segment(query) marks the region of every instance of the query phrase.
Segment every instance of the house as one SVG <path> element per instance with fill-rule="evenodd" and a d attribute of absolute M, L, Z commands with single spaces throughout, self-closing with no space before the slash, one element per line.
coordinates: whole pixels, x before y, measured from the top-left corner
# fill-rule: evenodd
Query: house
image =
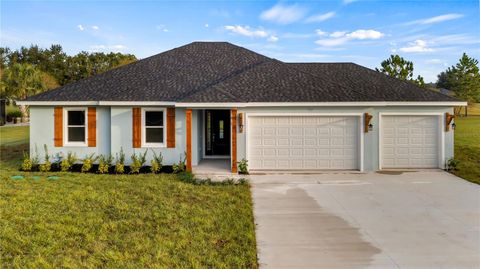
<path fill-rule="evenodd" d="M 453 156 L 453 140 L 452 119 L 453 107 L 467 104 L 445 95 L 420 88 L 411 83 L 396 79 L 353 63 L 285 63 L 226 42 L 194 42 L 65 86 L 30 97 L 20 103 L 30 106 L 31 120 L 30 131 L 31 147 L 47 145 L 52 153 L 72 151 L 81 157 L 91 153 L 113 155 L 123 149 L 127 157 L 149 148 L 162 153 L 166 166 L 175 163 L 185 156 L 188 170 L 199 164 L 201 160 L 210 158 L 227 159 L 233 172 L 237 172 L 237 162 L 244 158 L 248 160 L 250 170 L 348 170 L 371 171 L 396 168 L 443 168 L 446 161 Z M 153 156 L 149 149 L 148 158 Z"/>

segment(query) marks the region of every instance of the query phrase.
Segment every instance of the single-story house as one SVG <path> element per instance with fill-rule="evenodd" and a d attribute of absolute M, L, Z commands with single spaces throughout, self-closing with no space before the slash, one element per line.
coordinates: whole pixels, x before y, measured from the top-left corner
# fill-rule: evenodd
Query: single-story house
<path fill-rule="evenodd" d="M 165 165 L 170 165 L 185 157 L 189 171 L 203 159 L 222 158 L 230 160 L 232 173 L 237 171 L 237 162 L 246 158 L 250 170 L 348 170 L 369 171 L 400 168 L 444 168 L 446 160 L 453 157 L 454 134 L 451 127 L 453 108 L 467 103 L 445 95 L 418 87 L 410 82 L 402 81 L 353 63 L 286 63 L 226 42 L 194 42 L 56 89 L 33 96 L 19 103 L 30 106 L 30 147 L 47 145 L 51 153 L 74 151 L 80 158 L 90 153 L 113 155 L 123 150 L 128 158 L 133 152 L 142 153 L 148 148 L 162 153 Z M 146 158 L 151 159 L 153 155 L 150 149 Z"/>

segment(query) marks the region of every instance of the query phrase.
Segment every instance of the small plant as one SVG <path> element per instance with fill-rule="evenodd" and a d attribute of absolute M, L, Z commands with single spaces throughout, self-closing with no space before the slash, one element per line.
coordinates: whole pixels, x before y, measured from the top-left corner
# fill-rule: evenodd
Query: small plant
<path fill-rule="evenodd" d="M 142 156 L 142 154 L 140 154 L 137 156 L 134 152 L 131 156 L 132 163 L 130 166 L 130 173 L 134 173 L 138 174 L 140 171 L 141 167 L 145 164 L 146 160 L 147 149 Z"/>
<path fill-rule="evenodd" d="M 239 163 L 238 161 L 238 165 L 239 173 L 242 174 L 246 174 L 250 173 L 248 171 L 248 159 L 247 161 L 244 157 Z"/>
<path fill-rule="evenodd" d="M 33 166 L 32 160 L 29 155 L 28 153 L 24 152 L 23 155 L 23 160 L 22 165 L 21 167 L 22 171 L 31 171 Z"/>
<path fill-rule="evenodd" d="M 92 167 L 94 162 L 98 159 L 98 155 L 97 157 L 94 157 L 94 153 L 88 155 L 83 159 L 83 163 L 81 168 L 81 172 L 84 173 L 85 173 L 91 170 Z"/>
<path fill-rule="evenodd" d="M 61 165 L 61 170 L 62 172 L 66 172 L 70 170 L 73 165 L 77 160 L 77 158 L 75 154 L 71 152 L 68 152 L 67 157 L 67 158 L 62 159 L 61 162 L 60 167 Z"/>
<path fill-rule="evenodd" d="M 163 166 L 163 157 L 160 151 L 159 155 L 156 154 L 155 151 L 152 150 L 153 154 L 153 158 L 151 161 L 151 165 L 150 169 L 152 173 L 159 173 Z"/>
<path fill-rule="evenodd" d="M 185 165 L 186 159 L 186 153 L 185 151 L 185 156 L 183 159 L 181 154 L 180 156 L 180 159 L 178 164 L 173 164 L 172 167 L 173 173 L 177 174 L 185 171 L 186 169 L 186 163 Z"/>
<path fill-rule="evenodd" d="M 42 172 L 49 172 L 51 170 L 51 166 L 50 157 L 48 153 L 48 149 L 46 144 L 44 144 L 45 156 L 44 155 L 45 162 L 39 166 L 39 170 Z"/>
<path fill-rule="evenodd" d="M 105 174 L 109 172 L 109 167 L 110 167 L 113 160 L 113 157 L 110 155 L 106 156 L 102 155 L 101 154 L 99 158 L 98 173 L 103 174 Z"/>
<path fill-rule="evenodd" d="M 116 154 L 115 171 L 115 173 L 119 174 L 123 174 L 124 173 L 124 169 L 125 155 L 123 151 L 123 149 L 122 147 L 119 154 Z"/>
<path fill-rule="evenodd" d="M 461 162 L 458 159 L 450 158 L 451 159 L 447 160 L 446 165 L 446 170 L 449 171 L 457 171 L 458 169 L 457 170 L 458 164 Z"/>

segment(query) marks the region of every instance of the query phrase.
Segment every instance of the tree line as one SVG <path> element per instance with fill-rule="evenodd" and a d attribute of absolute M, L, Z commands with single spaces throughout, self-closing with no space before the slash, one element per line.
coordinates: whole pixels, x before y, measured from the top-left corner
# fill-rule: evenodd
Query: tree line
<path fill-rule="evenodd" d="M 437 81 L 433 87 L 437 89 L 442 88 L 451 91 L 455 97 L 468 102 L 469 103 L 476 103 L 480 102 L 480 78 L 478 60 L 468 56 L 465 52 L 456 64 L 448 68 L 439 74 Z M 392 55 L 387 59 L 381 62 L 381 68 L 376 68 L 377 71 L 399 79 L 408 81 L 426 89 L 427 86 L 424 81 L 424 79 L 419 74 L 415 79 L 413 73 L 414 69 L 413 62 L 406 60 L 398 55 Z"/>
<path fill-rule="evenodd" d="M 76 81 L 92 76 L 123 65 L 136 61 L 135 55 L 118 53 L 88 52 L 83 51 L 75 55 L 71 56 L 64 52 L 61 45 L 52 45 L 50 48 L 44 49 L 36 45 L 32 45 L 29 47 L 22 47 L 16 50 L 5 47 L 0 47 L 0 74 L 1 78 L 0 87 L 0 98 L 5 98 L 13 100 L 17 100 Z"/>

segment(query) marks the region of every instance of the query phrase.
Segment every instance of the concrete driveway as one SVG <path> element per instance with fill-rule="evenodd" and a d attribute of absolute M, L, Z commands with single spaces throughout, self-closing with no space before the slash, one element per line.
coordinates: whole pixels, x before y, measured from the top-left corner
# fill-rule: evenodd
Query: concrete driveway
<path fill-rule="evenodd" d="M 442 171 L 433 171 L 356 174 L 352 173 L 337 173 L 310 175 L 252 175 L 255 220 L 257 225 L 257 243 L 261 268 L 476 268 L 480 268 L 480 186 L 468 182 Z"/>

